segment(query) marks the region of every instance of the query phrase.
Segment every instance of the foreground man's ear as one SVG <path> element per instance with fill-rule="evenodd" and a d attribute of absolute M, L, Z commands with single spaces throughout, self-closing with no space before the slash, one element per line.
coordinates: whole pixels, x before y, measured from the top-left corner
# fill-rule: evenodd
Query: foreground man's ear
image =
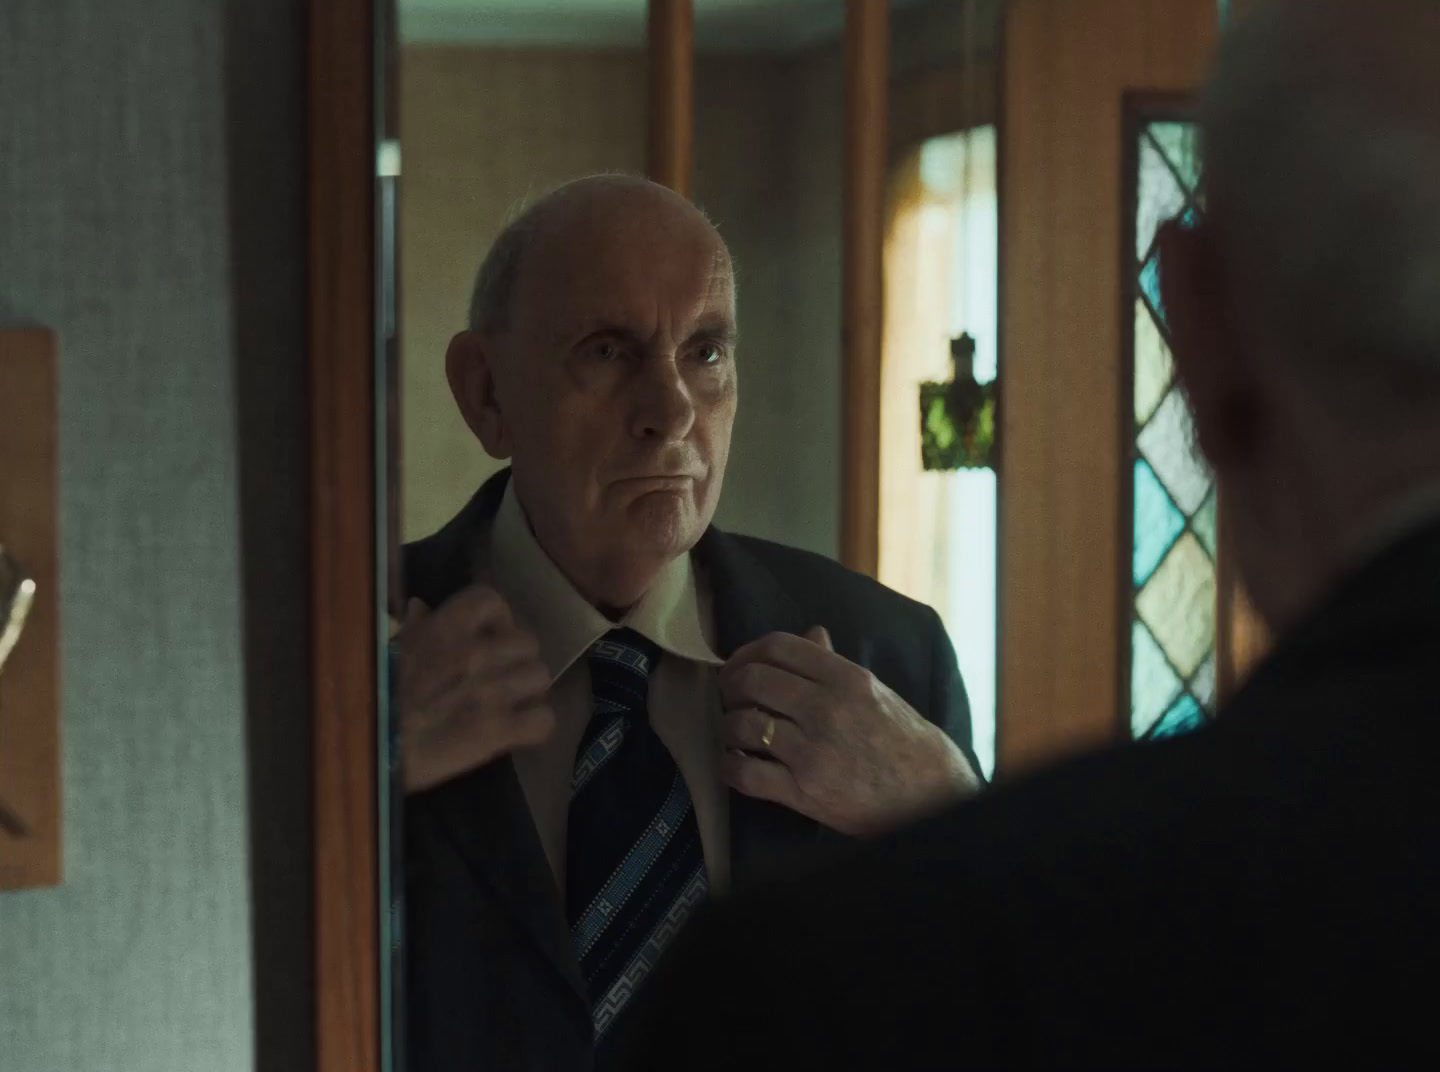
<path fill-rule="evenodd" d="M 1158 238 L 1162 299 L 1169 328 L 1177 375 L 1190 404 L 1201 449 L 1218 473 L 1244 466 L 1259 448 L 1262 416 L 1258 385 L 1247 351 L 1236 331 L 1226 299 L 1224 272 L 1212 232 L 1205 227 L 1186 228 L 1173 221 L 1163 225 Z"/>

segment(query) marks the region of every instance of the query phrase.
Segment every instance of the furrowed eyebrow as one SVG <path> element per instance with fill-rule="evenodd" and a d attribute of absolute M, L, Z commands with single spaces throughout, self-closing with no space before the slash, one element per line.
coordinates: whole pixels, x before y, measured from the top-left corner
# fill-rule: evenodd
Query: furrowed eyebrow
<path fill-rule="evenodd" d="M 691 334 L 687 342 L 707 341 L 730 348 L 734 346 L 738 340 L 738 331 L 734 323 L 728 320 L 716 318 L 710 320 L 702 321 Z"/>

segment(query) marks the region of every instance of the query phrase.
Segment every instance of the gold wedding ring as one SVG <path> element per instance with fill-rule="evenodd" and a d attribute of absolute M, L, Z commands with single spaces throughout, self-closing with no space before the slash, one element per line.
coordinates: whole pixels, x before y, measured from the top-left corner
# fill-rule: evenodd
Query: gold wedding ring
<path fill-rule="evenodd" d="M 761 736 L 761 742 L 762 746 L 768 749 L 772 743 L 777 725 L 776 719 L 773 715 L 769 715 L 766 727 Z"/>

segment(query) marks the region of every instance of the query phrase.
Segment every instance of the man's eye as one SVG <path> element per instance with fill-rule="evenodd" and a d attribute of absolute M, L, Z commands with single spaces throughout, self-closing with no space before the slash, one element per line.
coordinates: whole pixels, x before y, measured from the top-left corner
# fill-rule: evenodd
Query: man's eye
<path fill-rule="evenodd" d="M 712 365 L 718 363 L 723 357 L 723 350 L 716 344 L 704 344 L 696 349 L 696 357 L 702 365 Z"/>
<path fill-rule="evenodd" d="M 613 340 L 595 340 L 588 348 L 589 356 L 599 361 L 608 362 L 617 360 L 623 356 L 623 351 L 619 344 Z"/>

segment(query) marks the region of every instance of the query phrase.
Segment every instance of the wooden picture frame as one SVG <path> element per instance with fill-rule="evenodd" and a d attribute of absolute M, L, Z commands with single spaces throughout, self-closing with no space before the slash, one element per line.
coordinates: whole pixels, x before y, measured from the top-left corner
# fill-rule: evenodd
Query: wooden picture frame
<path fill-rule="evenodd" d="M 0 587 L 0 711 L 0 893 L 58 886 L 63 882 L 60 633 L 58 339 L 48 328 L 30 327 L 0 330 L 0 500 Z M 6 613 L 13 597 L 14 619 Z"/>

